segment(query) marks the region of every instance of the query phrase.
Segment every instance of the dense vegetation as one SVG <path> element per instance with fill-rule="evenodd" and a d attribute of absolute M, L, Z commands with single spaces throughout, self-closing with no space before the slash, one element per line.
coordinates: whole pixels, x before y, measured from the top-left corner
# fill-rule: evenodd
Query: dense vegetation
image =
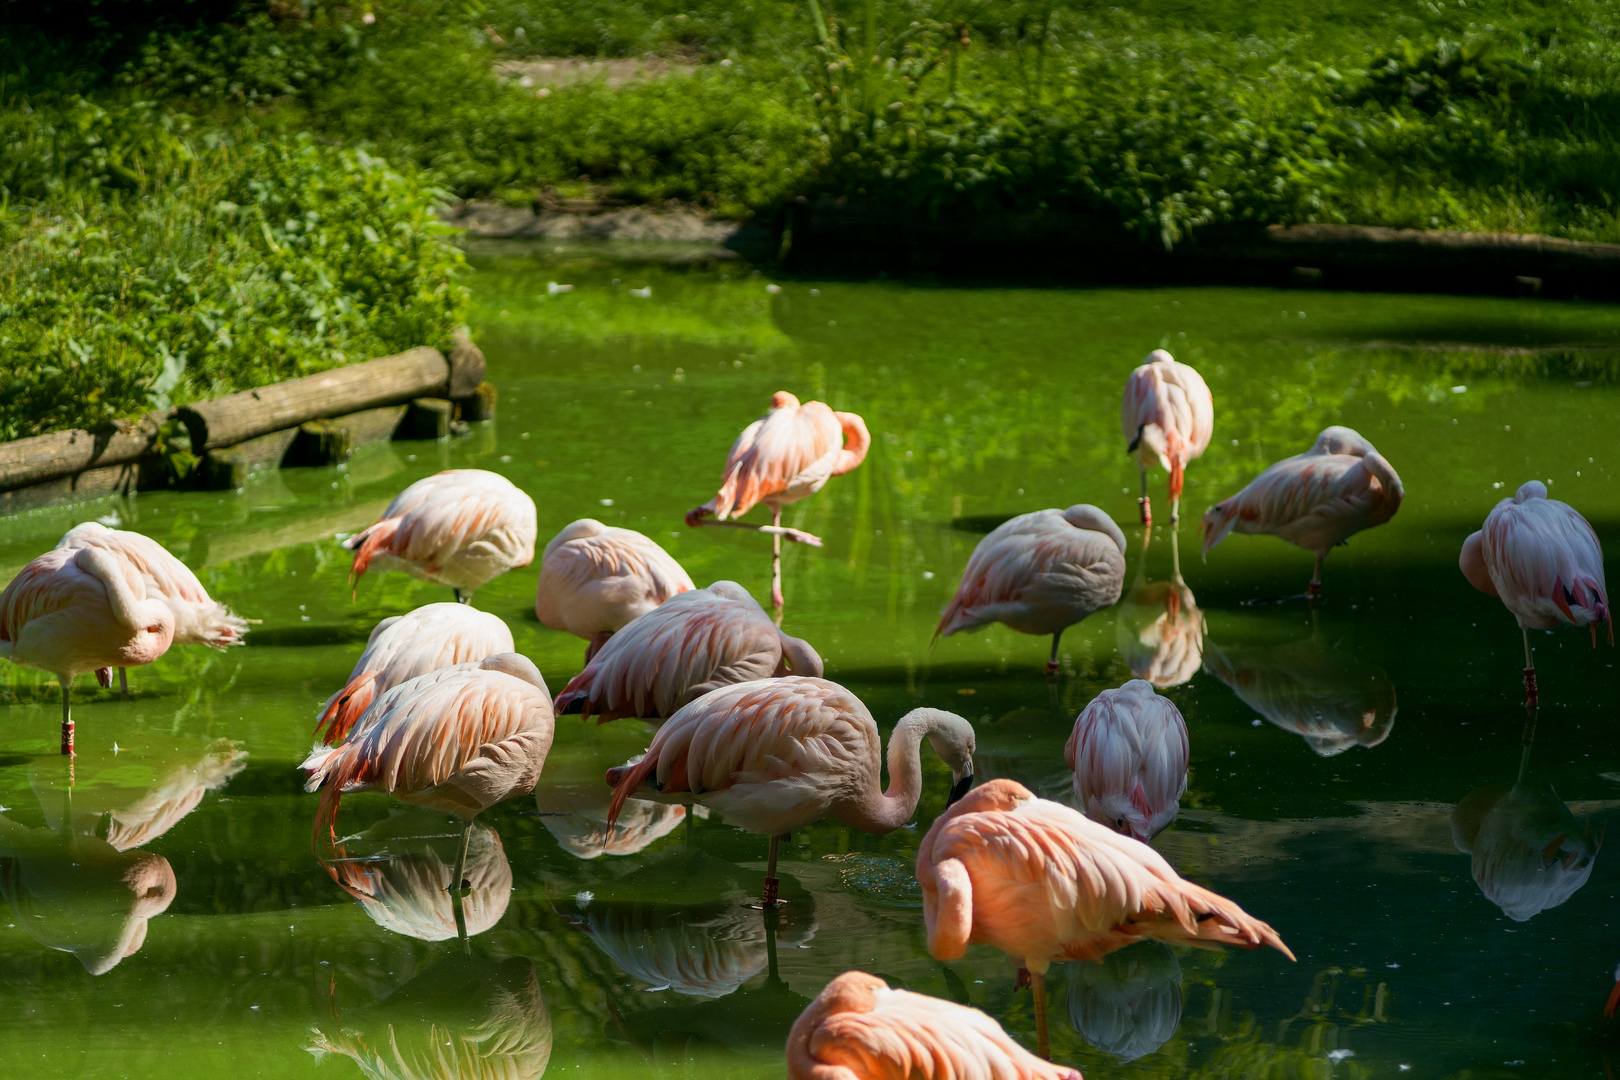
<path fill-rule="evenodd" d="M 1186 242 L 1212 224 L 1324 221 L 1545 232 L 1580 239 L 1620 240 L 1612 178 L 1620 175 L 1620 13 L 1598 0 L 1205 0 L 1141 0 L 1121 7 L 1081 0 L 358 0 L 343 5 L 294 0 L 85 0 L 49 6 L 48 24 L 16 0 L 0 8 L 22 26 L 0 55 L 0 177 L 5 386 L 0 392 L 0 437 L 113 415 L 443 335 L 459 314 L 453 258 L 431 234 L 432 190 L 525 203 L 548 189 L 559 196 L 694 204 L 730 217 L 767 216 L 793 196 L 851 198 L 923 214 L 1052 209 L 1097 215 L 1164 246 Z M 661 58 L 663 73 L 614 86 L 595 78 L 571 83 L 527 60 L 553 56 Z"/>

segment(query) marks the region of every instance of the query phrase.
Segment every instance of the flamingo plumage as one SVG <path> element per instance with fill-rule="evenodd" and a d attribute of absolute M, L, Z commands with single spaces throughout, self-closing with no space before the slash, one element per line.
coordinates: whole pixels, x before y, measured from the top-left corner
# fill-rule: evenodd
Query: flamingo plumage
<path fill-rule="evenodd" d="M 1332 547 L 1345 543 L 1350 535 L 1389 521 L 1399 509 L 1404 493 L 1398 474 L 1365 438 L 1348 427 L 1330 426 L 1321 432 L 1310 450 L 1273 464 L 1240 491 L 1209 509 L 1203 517 L 1203 549 L 1205 556 L 1231 532 L 1272 535 L 1313 553 L 1317 559 L 1307 595 L 1320 595 L 1322 562 Z"/>
<path fill-rule="evenodd" d="M 1109 952 L 1145 938 L 1205 948 L 1233 945 L 1251 949 L 1269 945 L 1294 958 L 1275 931 L 1229 900 L 1183 879 L 1149 846 L 1104 827 L 1065 805 L 1039 798 L 1012 780 L 996 779 L 972 791 L 938 817 L 919 847 L 915 874 L 922 887 L 928 949 L 937 960 L 960 959 L 969 944 L 987 944 L 999 949 L 1031 974 L 1041 1054 L 1048 1054 L 1044 974 L 1056 960 L 1098 960 Z"/>
<path fill-rule="evenodd" d="M 808 643 L 784 634 L 748 592 L 735 582 L 718 581 L 706 588 L 677 595 L 616 633 L 557 696 L 557 713 L 582 712 L 603 722 L 624 717 L 667 718 L 686 704 L 721 686 L 791 674 L 822 676 L 822 659 Z"/>
<path fill-rule="evenodd" d="M 333 837 L 341 796 L 353 791 L 376 790 L 429 809 L 458 816 L 463 824 L 451 888 L 461 896 L 472 818 L 497 802 L 533 792 L 555 735 L 552 701 L 537 666 L 517 653 L 501 653 L 478 662 L 442 668 L 396 686 L 380 696 L 352 728 L 341 746 L 316 746 L 301 767 L 309 771 L 306 791 L 324 790 L 315 826 L 317 838 L 323 821 Z"/>
<path fill-rule="evenodd" d="M 403 615 L 389 617 L 376 624 L 344 687 L 327 699 L 317 720 L 316 733 L 325 728 L 322 741 L 328 745 L 340 742 L 375 700 L 387 690 L 431 671 L 515 651 L 511 631 L 500 617 L 452 601 L 425 605 Z"/>
<path fill-rule="evenodd" d="M 716 523 L 768 532 L 773 535 L 772 604 L 776 609 L 785 605 L 781 585 L 781 541 L 785 539 L 821 547 L 822 540 L 806 532 L 781 526 L 781 508 L 820 491 L 831 477 L 846 474 L 861 464 L 870 446 L 870 436 L 864 421 L 858 414 L 835 411 L 821 401 L 803 403 L 788 391 L 778 391 L 772 398 L 768 413 L 745 428 L 732 445 L 722 473 L 721 486 L 713 499 L 685 515 L 688 526 L 696 527 L 712 516 Z M 760 502 L 768 506 L 773 517 L 771 526 L 749 526 L 728 520 L 742 516 Z"/>
<path fill-rule="evenodd" d="M 1606 623 L 1610 644 L 1614 644 L 1612 612 L 1607 598 L 1601 546 L 1595 531 L 1580 513 L 1566 503 L 1548 498 L 1545 484 L 1534 480 L 1522 484 L 1513 497 L 1501 500 L 1487 516 L 1483 528 L 1466 538 L 1458 561 L 1465 576 L 1478 590 L 1500 598 L 1519 623 L 1524 640 L 1526 707 L 1538 707 L 1538 691 L 1528 630 L 1551 629 L 1564 625 L 1589 626 L 1595 645 L 1597 624 Z"/>
<path fill-rule="evenodd" d="M 1102 692 L 1079 713 L 1065 748 L 1065 760 L 1072 771 L 1075 803 L 1090 819 L 1146 843 L 1176 819 L 1187 782 L 1189 743 L 1185 721 L 1172 701 L 1156 693 L 1151 683 L 1138 678 Z"/>
<path fill-rule="evenodd" d="M 636 531 L 606 525 L 592 518 L 575 520 L 557 533 L 544 547 L 534 612 L 542 624 L 586 640 L 588 663 L 610 635 L 674 596 L 696 588 L 688 573 L 656 541 Z"/>
<path fill-rule="evenodd" d="M 999 622 L 1020 633 L 1053 636 L 1047 674 L 1057 673 L 1059 642 L 1064 629 L 1117 602 L 1123 589 L 1126 544 L 1123 532 L 1100 508 L 1080 503 L 1065 510 L 1048 509 L 1020 515 L 1001 524 L 979 542 L 969 560 L 956 593 L 935 630 L 935 639 Z"/>
<path fill-rule="evenodd" d="M 62 689 L 61 753 L 73 755 L 74 733 L 70 699 L 71 683 L 77 675 L 94 671 L 103 686 L 111 685 L 111 669 L 139 666 L 155 661 L 169 649 L 175 634 L 175 611 L 165 599 L 148 591 L 146 575 L 129 559 L 103 547 L 91 546 L 73 549 L 55 549 L 34 559 L 18 573 L 0 596 L 0 657 L 56 674 Z"/>
<path fill-rule="evenodd" d="M 644 757 L 608 771 L 606 780 L 615 790 L 607 821 L 613 825 L 627 797 L 706 806 L 745 831 L 772 837 L 764 906 L 774 906 L 776 896 L 775 861 L 780 837 L 827 816 L 867 832 L 886 833 L 907 824 L 916 810 L 923 782 L 919 746 L 925 737 L 953 772 L 953 800 L 972 785 L 975 738 L 971 724 L 956 714 L 926 708 L 911 710 L 895 724 L 888 747 L 889 789 L 881 789 L 882 749 L 878 728 L 866 706 L 847 689 L 821 678 L 790 676 L 723 686 L 681 708 L 660 727 Z"/>
<path fill-rule="evenodd" d="M 996 1021 L 980 1010 L 889 986 L 883 980 L 860 971 L 848 971 L 834 979 L 800 1015 L 789 1033 L 786 1050 L 789 1080 L 945 1080 L 1082 1080 L 1080 1071 L 1039 1059 L 1017 1044 Z"/>
<path fill-rule="evenodd" d="M 532 563 L 538 529 L 535 502 L 503 476 L 479 469 L 446 470 L 414 482 L 394 498 L 378 521 L 344 541 L 343 547 L 355 552 L 350 581 L 357 582 L 374 565 L 380 571 L 403 571 L 422 581 L 451 587 L 458 602 L 469 602 L 476 589 L 508 571 Z"/>
<path fill-rule="evenodd" d="M 1192 367 L 1176 361 L 1167 350 L 1155 349 L 1128 379 L 1121 406 L 1121 421 L 1128 452 L 1137 460 L 1141 476 L 1142 494 L 1139 503 L 1142 524 L 1151 525 L 1151 505 L 1147 490 L 1147 470 L 1156 463 L 1168 471 L 1172 524 L 1177 523 L 1186 465 L 1206 452 L 1213 433 L 1214 412 L 1212 396 L 1202 376 Z"/>

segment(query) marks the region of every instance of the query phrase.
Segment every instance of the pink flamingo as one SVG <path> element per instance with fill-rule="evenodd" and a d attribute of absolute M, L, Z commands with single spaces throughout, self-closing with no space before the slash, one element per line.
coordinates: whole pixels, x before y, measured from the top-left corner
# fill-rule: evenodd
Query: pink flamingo
<path fill-rule="evenodd" d="M 0 657 L 56 674 L 62 689 L 61 753 L 70 756 L 74 753 L 74 722 L 70 711 L 71 683 L 78 674 L 94 671 L 103 687 L 111 684 L 111 668 L 140 666 L 155 661 L 169 649 L 175 634 L 175 611 L 165 599 L 148 592 L 145 575 L 129 560 L 99 546 L 74 549 L 56 549 L 41 555 L 24 567 L 0 595 Z"/>
<path fill-rule="evenodd" d="M 974 790 L 936 819 L 919 847 L 915 874 L 922 887 L 929 952 L 940 961 L 961 958 L 970 942 L 999 948 L 1030 974 L 1033 990 L 1040 1055 L 1049 1054 L 1044 973 L 1055 960 L 1099 960 L 1107 953 L 1144 938 L 1208 948 L 1228 944 L 1253 949 L 1267 944 L 1294 958 L 1272 927 L 1248 915 L 1237 904 L 1181 878 L 1153 848 L 1099 825 L 1069 807 L 1037 797 L 1016 782 L 998 778 Z"/>
<path fill-rule="evenodd" d="M 392 616 L 377 623 L 345 686 L 326 700 L 316 724 L 317 735 L 325 726 L 323 744 L 338 743 L 378 697 L 393 687 L 432 671 L 516 650 L 510 629 L 498 616 L 457 603 L 445 602 L 424 605 L 402 616 Z"/>
<path fill-rule="evenodd" d="M 399 570 L 420 580 L 451 587 L 458 602 L 469 603 L 475 590 L 509 570 L 531 564 L 538 530 L 535 502 L 504 477 L 481 469 L 445 470 L 411 484 L 390 503 L 380 520 L 344 541 L 344 547 L 355 552 L 350 581 L 357 582 L 374 562 L 381 571 Z"/>
<path fill-rule="evenodd" d="M 1146 843 L 1176 819 L 1187 782 L 1189 743 L 1185 720 L 1170 699 L 1158 695 L 1150 682 L 1136 679 L 1097 695 L 1078 716 L 1065 749 L 1065 760 L 1074 774 L 1073 786 L 1076 803 L 1090 819 Z"/>
<path fill-rule="evenodd" d="M 1156 349 L 1133 371 L 1127 383 L 1121 407 L 1122 429 L 1130 452 L 1139 462 L 1142 495 L 1139 502 L 1142 523 L 1150 526 L 1152 519 L 1146 472 L 1155 463 L 1168 470 L 1172 525 L 1179 520 L 1179 500 L 1183 490 L 1185 466 L 1205 453 L 1213 433 L 1214 412 L 1212 396 L 1204 380 L 1193 367 L 1177 362 L 1166 350 Z"/>
<path fill-rule="evenodd" d="M 1048 509 L 1020 515 L 1002 524 L 981 540 L 969 560 L 958 589 L 935 630 L 935 639 L 998 622 L 1025 634 L 1052 635 L 1052 650 L 1045 669 L 1050 677 L 1059 670 L 1058 651 L 1061 634 L 1068 627 L 1117 602 L 1123 589 L 1126 544 L 1123 532 L 1100 508 L 1080 503 L 1065 510 Z"/>
<path fill-rule="evenodd" d="M 785 539 L 820 547 L 823 541 L 807 532 L 781 526 L 782 507 L 820 491 L 830 478 L 850 472 L 863 462 L 871 441 L 864 419 L 854 413 L 836 412 L 823 402 L 811 401 L 801 406 L 797 396 L 783 390 L 773 395 L 767 415 L 748 426 L 736 439 L 727 457 L 718 494 L 707 503 L 688 512 L 685 520 L 691 528 L 704 524 L 704 517 L 713 516 L 716 523 L 770 533 L 773 538 L 772 607 L 784 607 L 781 585 L 781 541 Z M 746 525 L 733 521 L 761 501 L 771 508 L 771 526 Z"/>
<path fill-rule="evenodd" d="M 612 637 L 557 697 L 557 713 L 582 712 L 603 722 L 623 717 L 656 718 L 672 716 L 679 708 L 721 686 L 792 674 L 822 676 L 822 659 L 808 643 L 782 633 L 751 595 L 735 582 L 719 581 L 704 589 L 681 593 L 634 621 Z"/>
<path fill-rule="evenodd" d="M 544 548 L 534 611 L 543 625 L 588 640 L 587 663 L 612 633 L 676 595 L 696 588 L 682 566 L 651 538 L 632 530 L 607 526 L 589 517 L 567 524 Z"/>
<path fill-rule="evenodd" d="M 919 746 L 925 737 L 953 772 L 952 801 L 971 787 L 975 738 L 971 724 L 956 714 L 928 708 L 913 709 L 896 723 L 888 748 L 889 790 L 881 790 L 881 739 L 875 721 L 863 703 L 845 688 L 820 678 L 791 676 L 720 687 L 680 709 L 659 729 L 644 757 L 607 771 L 607 781 L 615 790 L 607 821 L 612 827 L 626 798 L 706 806 L 745 831 L 771 836 L 763 905 L 774 907 L 779 883 L 775 874 L 779 840 L 793 830 L 830 816 L 854 828 L 883 835 L 907 824 L 916 810 L 923 784 Z"/>
<path fill-rule="evenodd" d="M 534 791 L 554 737 L 552 701 L 537 666 L 517 653 L 501 653 L 478 662 L 438 669 L 399 685 L 380 696 L 354 726 L 342 746 L 317 746 L 300 766 L 309 771 L 306 791 L 324 790 L 315 825 L 317 838 L 324 820 L 333 838 L 341 796 L 354 791 L 376 790 L 463 820 L 451 887 L 458 900 L 466 893 L 464 874 L 473 819 L 490 805 Z M 467 940 L 460 903 L 455 907 L 460 938 Z"/>
<path fill-rule="evenodd" d="M 1312 598 L 1320 596 L 1322 561 L 1333 546 L 1343 544 L 1354 533 L 1388 522 L 1398 510 L 1405 493 L 1394 469 L 1362 435 L 1345 426 L 1324 428 L 1310 450 L 1271 465 L 1242 490 L 1209 509 L 1203 517 L 1203 550 L 1206 555 L 1231 532 L 1273 535 L 1313 553 L 1317 561 L 1306 595 Z"/>
<path fill-rule="evenodd" d="M 1620 964 L 1617 964 L 1614 975 L 1616 982 L 1607 999 L 1603 1013 L 1606 1018 L 1613 1018 L 1620 1009 Z"/>
<path fill-rule="evenodd" d="M 801 1014 L 789 1033 L 786 1050 L 789 1080 L 866 1080 L 870 1078 L 936 1078 L 954 1080 L 1083 1080 L 1079 1071 L 1038 1059 L 1016 1043 L 995 1020 L 979 1010 L 888 986 L 883 980 L 859 971 L 849 971 L 835 978 Z"/>
<path fill-rule="evenodd" d="M 1612 613 L 1607 600 L 1602 553 L 1597 535 L 1581 514 L 1561 501 L 1549 499 L 1545 485 L 1534 479 L 1522 485 L 1511 499 L 1502 499 L 1487 516 L 1483 528 L 1465 539 L 1459 561 L 1462 572 L 1478 590 L 1500 598 L 1520 624 L 1525 650 L 1524 678 L 1528 708 L 1538 707 L 1538 692 L 1528 629 L 1552 629 L 1562 625 L 1589 626 L 1595 646 L 1597 623 L 1606 622 L 1610 644 L 1614 643 Z"/>

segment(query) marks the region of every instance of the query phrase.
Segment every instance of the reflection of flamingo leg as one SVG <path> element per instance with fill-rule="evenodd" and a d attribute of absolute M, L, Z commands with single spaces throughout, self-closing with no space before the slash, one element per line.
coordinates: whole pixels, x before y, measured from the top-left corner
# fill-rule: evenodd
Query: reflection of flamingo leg
<path fill-rule="evenodd" d="M 120 696 L 127 698 L 128 693 L 127 672 L 125 668 L 122 667 L 118 668 Z"/>
<path fill-rule="evenodd" d="M 1527 628 L 1521 627 L 1524 642 L 1525 652 L 1524 682 L 1527 695 L 1525 705 L 1527 709 L 1537 709 L 1539 701 L 1538 689 L 1531 645 Z"/>
<path fill-rule="evenodd" d="M 466 892 L 463 879 L 470 842 L 471 818 L 463 821 L 452 879 L 449 887 L 458 939 L 462 942 L 464 952 L 470 952 L 470 944 L 468 938 L 462 899 Z"/>
<path fill-rule="evenodd" d="M 1036 1026 L 1038 1054 L 1043 1059 L 1050 1060 L 1050 1049 L 1047 1016 L 1047 998 L 1044 978 L 1044 974 L 1031 972 L 1031 977 L 1033 996 L 1033 1003 Z"/>
<path fill-rule="evenodd" d="M 1172 530 L 1171 535 L 1171 543 L 1173 578 L 1174 583 L 1178 585 L 1183 584 L 1182 574 L 1179 563 L 1179 548 L 1176 531 Z"/>

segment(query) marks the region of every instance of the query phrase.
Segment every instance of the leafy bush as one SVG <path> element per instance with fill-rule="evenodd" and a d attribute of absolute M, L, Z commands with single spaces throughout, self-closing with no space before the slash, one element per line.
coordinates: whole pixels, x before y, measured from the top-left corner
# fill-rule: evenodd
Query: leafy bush
<path fill-rule="evenodd" d="M 1405 103 L 1432 115 L 1459 98 L 1489 100 L 1505 106 L 1523 91 L 1532 74 L 1525 65 L 1515 60 L 1493 56 L 1490 40 L 1478 37 L 1463 44 L 1442 39 L 1428 46 L 1401 37 L 1390 51 L 1375 56 L 1369 64 L 1365 96 L 1386 106 Z"/>

